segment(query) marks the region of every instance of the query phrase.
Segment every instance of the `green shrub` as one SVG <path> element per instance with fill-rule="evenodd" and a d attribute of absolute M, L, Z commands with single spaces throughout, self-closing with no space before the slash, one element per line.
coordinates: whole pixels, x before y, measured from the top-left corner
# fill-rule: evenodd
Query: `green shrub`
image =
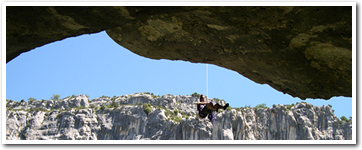
<path fill-rule="evenodd" d="M 85 109 L 87 107 L 83 106 L 79 106 L 81 107 L 75 107 L 76 110 Z"/>
<path fill-rule="evenodd" d="M 93 105 L 88 106 L 93 109 L 96 108 L 96 107 L 97 106 Z"/>
<path fill-rule="evenodd" d="M 155 93 L 152 93 L 146 92 L 144 93 L 149 94 L 153 97 L 151 98 L 155 98 L 160 97 L 153 94 Z"/>
<path fill-rule="evenodd" d="M 115 101 L 117 98 L 117 96 L 114 96 L 110 99 L 113 101 Z"/>
<path fill-rule="evenodd" d="M 340 125 L 341 124 L 343 123 L 338 117 L 337 120 Z"/>
<path fill-rule="evenodd" d="M 166 117 L 170 117 L 175 116 L 173 112 L 170 110 L 163 107 L 163 109 L 166 111 L 164 112 Z"/>
<path fill-rule="evenodd" d="M 151 108 L 151 104 L 149 103 L 145 103 L 144 105 L 143 103 L 143 108 L 144 112 L 148 115 L 152 110 Z"/>
<path fill-rule="evenodd" d="M 195 97 L 201 97 L 199 96 L 201 95 L 196 92 L 195 92 L 190 96 Z"/>
<path fill-rule="evenodd" d="M 60 95 L 56 94 L 52 94 L 54 95 L 50 98 L 53 100 L 59 100 Z"/>
<path fill-rule="evenodd" d="M 117 108 L 118 106 L 118 104 L 117 103 L 113 101 L 110 105 L 111 105 L 112 108 Z"/>
<path fill-rule="evenodd" d="M 232 106 L 231 108 L 230 106 L 226 108 L 226 110 L 231 111 L 232 110 Z"/>
<path fill-rule="evenodd" d="M 174 110 L 174 114 L 176 115 L 180 112 L 179 111 L 176 107 Z"/>
<path fill-rule="evenodd" d="M 345 116 L 341 116 L 343 117 L 340 117 L 340 120 L 347 122 L 349 121 Z"/>
<path fill-rule="evenodd" d="M 34 98 L 30 98 L 32 97 L 28 98 L 28 102 L 30 103 L 36 101 L 36 99 Z"/>
<path fill-rule="evenodd" d="M 102 95 L 101 99 L 102 98 L 106 98 L 110 99 L 110 97 L 108 96 Z"/>
<path fill-rule="evenodd" d="M 291 105 L 287 105 L 287 109 L 290 109 L 288 110 L 292 109 L 293 106 L 295 106 L 293 102 Z"/>
<path fill-rule="evenodd" d="M 267 108 L 265 103 L 261 103 L 263 104 L 259 104 L 255 106 L 255 110 L 259 109 L 260 108 Z"/>
<path fill-rule="evenodd" d="M 237 108 L 233 108 L 237 111 L 241 111 L 241 107 Z"/>
<path fill-rule="evenodd" d="M 183 118 L 175 116 L 170 119 L 173 120 L 176 122 L 181 122 L 179 121 Z"/>
<path fill-rule="evenodd" d="M 64 114 L 60 113 L 56 116 L 56 119 L 58 119 L 62 117 L 63 115 Z"/>

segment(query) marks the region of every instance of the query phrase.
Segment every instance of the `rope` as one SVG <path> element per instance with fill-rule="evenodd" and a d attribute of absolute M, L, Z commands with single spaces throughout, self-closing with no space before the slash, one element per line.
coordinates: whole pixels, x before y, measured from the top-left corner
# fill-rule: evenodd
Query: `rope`
<path fill-rule="evenodd" d="M 208 64 L 206 64 L 206 97 L 208 97 Z"/>

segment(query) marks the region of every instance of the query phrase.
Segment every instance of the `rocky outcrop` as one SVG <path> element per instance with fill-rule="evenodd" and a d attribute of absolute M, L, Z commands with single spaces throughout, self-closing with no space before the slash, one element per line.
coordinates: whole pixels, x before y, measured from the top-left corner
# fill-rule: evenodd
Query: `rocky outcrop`
<path fill-rule="evenodd" d="M 194 102 L 198 101 L 196 97 L 188 96 L 181 96 L 165 95 L 161 97 L 143 93 L 114 97 L 101 97 L 88 101 L 87 97 L 83 95 L 68 97 L 61 100 L 54 100 L 22 102 L 7 101 L 6 122 L 6 139 L 9 140 L 352 140 L 352 127 L 351 123 L 338 120 L 334 115 L 331 106 L 313 106 L 307 103 L 302 103 L 287 106 L 281 105 L 275 106 L 268 108 L 259 107 L 259 109 L 247 107 L 229 109 L 216 113 L 216 120 L 214 124 L 208 120 L 198 118 Z M 223 100 L 212 99 L 212 101 L 225 104 Z"/>
<path fill-rule="evenodd" d="M 288 7 L 255 7 L 251 6 L 245 7 L 28 7 L 8 6 L 6 10 L 7 62 L 11 60 L 20 54 L 42 45 L 69 37 L 98 32 L 105 30 L 114 41 L 131 51 L 142 56 L 154 59 L 184 60 L 192 62 L 213 64 L 233 70 L 254 81 L 261 84 L 267 84 L 277 90 L 302 99 L 311 98 L 319 98 L 328 99 L 334 96 L 352 97 L 352 7 L 327 6 L 309 7 L 294 6 Z"/>

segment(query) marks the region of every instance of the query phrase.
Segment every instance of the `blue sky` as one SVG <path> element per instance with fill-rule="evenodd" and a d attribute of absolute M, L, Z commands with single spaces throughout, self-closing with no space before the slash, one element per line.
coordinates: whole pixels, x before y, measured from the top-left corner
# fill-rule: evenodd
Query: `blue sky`
<path fill-rule="evenodd" d="M 112 97 L 142 92 L 150 92 L 156 95 L 174 94 L 175 95 L 190 95 L 195 92 L 206 94 L 206 64 L 185 62 L 186 61 L 154 60 L 137 55 L 115 43 L 104 31 L 99 33 L 69 38 L 57 42 L 51 43 L 22 54 L 6 64 L 6 98 L 18 101 L 22 99 L 26 100 L 31 97 L 38 100 L 43 99 L 48 100 L 54 94 L 59 94 L 61 98 L 72 95 L 88 94 L 91 99 L 100 97 L 103 95 Z M 258 84 L 246 78 L 234 71 L 213 65 L 208 64 L 208 97 L 223 99 L 233 107 L 242 107 L 249 105 L 253 107 L 259 104 L 265 103 L 269 108 L 274 104 L 289 104 L 298 102 L 302 102 L 302 100 L 275 90 L 268 85 L 264 85 Z M 308 99 L 304 102 L 312 103 L 315 106 L 319 106 L 331 104 L 337 117 L 346 116 L 347 118 L 352 116 L 352 98 L 348 97 L 335 97 L 327 101 L 319 99 Z"/>

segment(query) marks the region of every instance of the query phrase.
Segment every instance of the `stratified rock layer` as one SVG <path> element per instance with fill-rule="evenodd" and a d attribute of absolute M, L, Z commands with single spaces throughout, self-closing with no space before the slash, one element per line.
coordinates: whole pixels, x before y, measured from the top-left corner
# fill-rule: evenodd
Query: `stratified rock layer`
<path fill-rule="evenodd" d="M 292 7 L 255 7 L 249 6 L 247 7 L 7 7 L 7 62 L 24 52 L 51 42 L 74 36 L 106 30 L 108 35 L 117 43 L 135 53 L 149 58 L 158 59 L 183 60 L 198 63 L 210 63 L 236 71 L 242 75 L 258 83 L 267 84 L 277 90 L 302 99 L 311 98 L 319 98 L 328 99 L 334 96 L 352 97 L 352 7 L 327 6 L 309 7 L 302 7 L 298 6 Z"/>
<path fill-rule="evenodd" d="M 216 114 L 216 120 L 214 124 L 206 119 L 199 119 L 197 116 L 196 107 L 193 103 L 197 101 L 197 97 L 167 95 L 160 97 L 153 96 L 148 94 L 131 94 L 133 95 L 120 96 L 111 98 L 107 97 L 98 98 L 88 101 L 87 97 L 83 95 L 76 96 L 58 100 L 23 102 L 8 101 L 6 115 L 6 139 L 9 140 L 352 140 L 352 127 L 351 123 L 339 121 L 334 115 L 331 106 L 313 106 L 307 103 L 303 103 L 287 106 L 279 105 L 272 108 L 261 108 L 257 109 L 249 107 L 225 110 Z M 144 103 L 151 103 L 151 111 L 146 114 Z M 225 101 L 216 101 L 223 105 Z"/>

